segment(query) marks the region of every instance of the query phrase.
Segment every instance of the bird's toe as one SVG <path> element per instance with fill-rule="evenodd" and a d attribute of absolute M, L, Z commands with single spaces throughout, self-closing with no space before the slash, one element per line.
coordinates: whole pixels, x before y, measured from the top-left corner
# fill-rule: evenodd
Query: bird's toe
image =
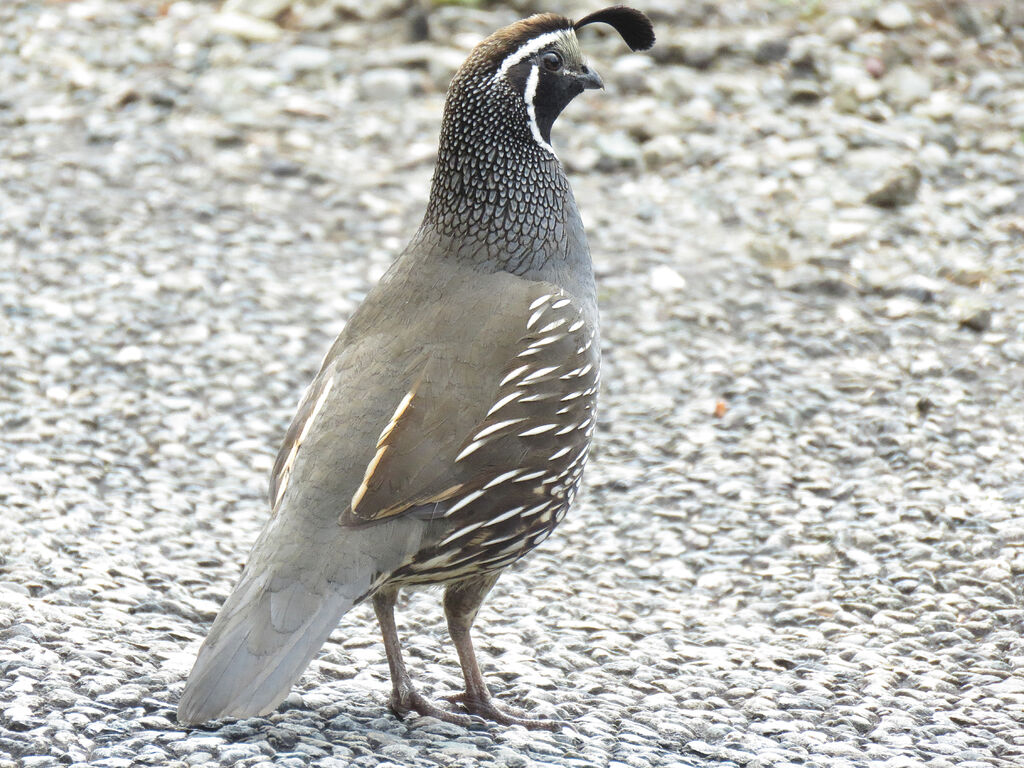
<path fill-rule="evenodd" d="M 504 725 L 519 725 L 528 729 L 558 731 L 569 724 L 559 720 L 535 717 L 524 711 L 508 705 L 499 705 L 489 697 L 477 697 L 464 692 L 453 696 L 447 697 L 449 701 L 459 704 L 464 710 L 475 716 Z"/>

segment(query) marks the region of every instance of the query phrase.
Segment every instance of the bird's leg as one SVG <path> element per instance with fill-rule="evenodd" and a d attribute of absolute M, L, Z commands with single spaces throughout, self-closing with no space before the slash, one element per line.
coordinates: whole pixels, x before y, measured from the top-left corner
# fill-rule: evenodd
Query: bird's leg
<path fill-rule="evenodd" d="M 521 711 L 505 706 L 499 707 L 492 699 L 479 668 L 470 634 L 470 629 L 483 599 L 497 580 L 497 572 L 453 583 L 446 588 L 444 606 L 450 635 L 459 657 L 466 684 L 466 691 L 449 699 L 460 704 L 470 713 L 505 725 L 519 725 L 534 729 L 559 730 L 564 724 L 558 721 L 531 717 Z"/>
<path fill-rule="evenodd" d="M 389 707 L 395 715 L 401 719 L 411 711 L 424 716 L 430 716 L 448 722 L 467 727 L 479 725 L 479 719 L 449 711 L 435 705 L 416 690 L 405 666 L 394 616 L 394 608 L 398 592 L 397 588 L 383 588 L 374 594 L 372 600 L 382 634 L 393 687 L 389 702 Z"/>

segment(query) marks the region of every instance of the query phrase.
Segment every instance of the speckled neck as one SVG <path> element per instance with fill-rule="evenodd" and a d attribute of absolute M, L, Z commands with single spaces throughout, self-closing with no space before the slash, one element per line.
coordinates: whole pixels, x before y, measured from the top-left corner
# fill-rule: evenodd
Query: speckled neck
<path fill-rule="evenodd" d="M 486 268 L 502 269 L 519 275 L 544 268 L 556 252 L 565 253 L 566 229 L 578 226 L 578 214 L 560 161 L 547 149 L 538 144 L 531 132 L 524 98 L 503 78 L 493 79 L 493 71 L 482 65 L 464 67 L 452 84 L 445 107 L 438 158 L 429 202 L 421 232 L 429 231 L 452 242 L 459 257 L 471 259 Z"/>

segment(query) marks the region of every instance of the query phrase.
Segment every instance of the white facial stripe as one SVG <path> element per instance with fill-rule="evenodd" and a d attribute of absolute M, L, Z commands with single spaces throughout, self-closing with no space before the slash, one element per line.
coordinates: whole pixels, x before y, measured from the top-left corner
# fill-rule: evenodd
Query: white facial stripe
<path fill-rule="evenodd" d="M 494 77 L 495 81 L 505 76 L 509 69 L 541 49 L 570 34 L 573 30 L 556 30 L 544 34 L 532 39 L 507 57 L 502 63 Z"/>
<path fill-rule="evenodd" d="M 539 81 L 539 65 L 534 64 L 527 79 L 524 94 L 524 98 L 528 114 L 531 132 L 535 140 L 543 148 L 555 156 L 555 151 L 548 142 L 545 141 L 540 131 L 537 120 L 534 102 Z"/>

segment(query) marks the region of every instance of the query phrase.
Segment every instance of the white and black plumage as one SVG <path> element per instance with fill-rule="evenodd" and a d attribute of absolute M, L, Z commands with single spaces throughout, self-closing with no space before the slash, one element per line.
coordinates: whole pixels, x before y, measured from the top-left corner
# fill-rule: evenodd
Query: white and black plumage
<path fill-rule="evenodd" d="M 595 426 L 599 363 L 596 292 L 588 245 L 568 181 L 549 141 L 553 120 L 577 94 L 603 84 L 584 61 L 574 30 L 596 21 L 613 25 L 633 49 L 647 49 L 655 42 L 651 24 L 642 13 L 617 5 L 575 23 L 553 13 L 534 16 L 498 31 L 476 47 L 451 83 L 444 114 L 437 168 L 424 221 L 406 249 L 361 305 L 328 353 L 286 435 L 270 479 L 272 516 L 254 546 L 245 569 L 203 644 L 179 704 L 178 719 L 185 724 L 268 713 L 281 701 L 348 609 L 371 597 L 381 625 L 393 682 L 390 707 L 469 725 L 471 717 L 435 706 L 415 690 L 403 662 L 392 610 L 398 590 L 405 585 L 445 585 L 444 608 L 467 683 L 459 702 L 466 712 L 502 722 L 548 727 L 553 723 L 512 714 L 492 702 L 479 670 L 468 633 L 478 608 L 501 571 L 545 539 L 564 516 L 576 493 Z"/>

